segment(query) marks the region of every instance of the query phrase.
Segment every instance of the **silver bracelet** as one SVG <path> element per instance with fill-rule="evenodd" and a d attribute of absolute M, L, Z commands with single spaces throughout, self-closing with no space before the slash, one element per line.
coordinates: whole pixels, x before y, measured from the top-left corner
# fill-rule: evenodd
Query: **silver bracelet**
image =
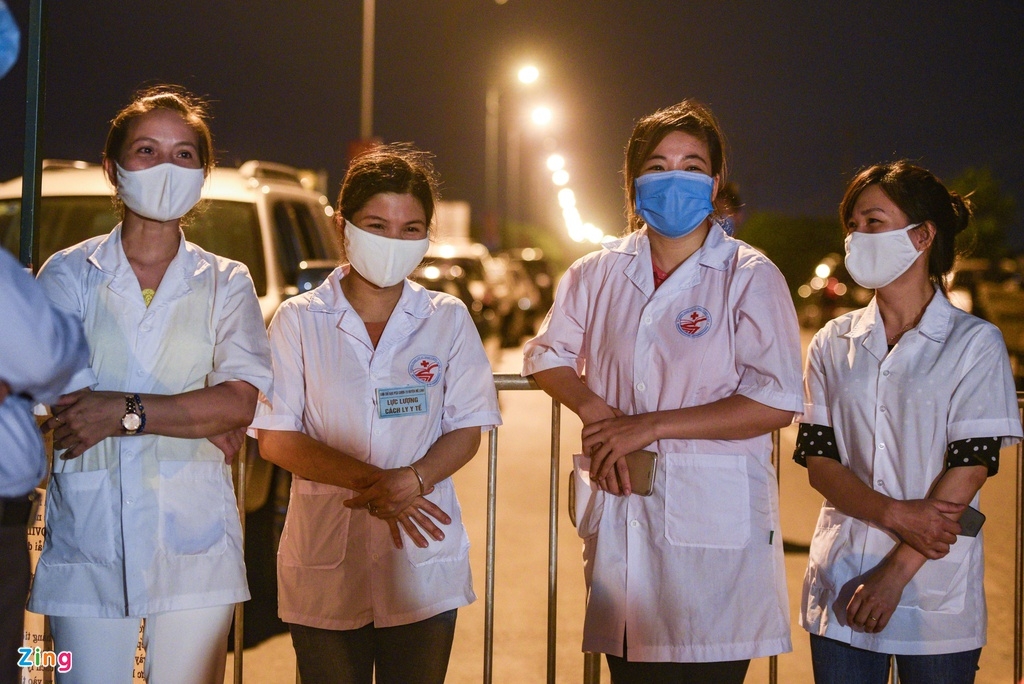
<path fill-rule="evenodd" d="M 423 478 L 414 465 L 411 464 L 407 466 L 414 473 L 419 483 L 419 492 L 420 496 L 423 496 L 425 492 L 425 487 Z"/>

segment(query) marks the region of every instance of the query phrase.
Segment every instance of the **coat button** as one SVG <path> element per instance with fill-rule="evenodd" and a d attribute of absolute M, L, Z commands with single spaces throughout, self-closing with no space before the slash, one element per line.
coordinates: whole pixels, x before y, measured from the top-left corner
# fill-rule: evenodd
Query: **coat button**
<path fill-rule="evenodd" d="M 644 382 L 640 382 L 636 384 L 636 390 L 641 392 L 645 391 L 646 387 L 646 386 Z"/>
<path fill-rule="evenodd" d="M 630 522 L 630 526 L 635 528 L 639 527 L 639 523 L 637 520 L 633 520 Z"/>

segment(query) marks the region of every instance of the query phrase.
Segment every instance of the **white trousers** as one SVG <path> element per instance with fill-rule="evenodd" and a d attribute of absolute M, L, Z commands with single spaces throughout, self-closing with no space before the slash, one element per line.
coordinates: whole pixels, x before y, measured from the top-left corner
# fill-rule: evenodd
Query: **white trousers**
<path fill-rule="evenodd" d="M 234 604 L 206 608 L 159 613 L 146 616 L 143 642 L 146 649 L 145 673 L 148 684 L 223 684 L 228 634 L 233 616 Z M 57 684 L 130 684 L 132 680 L 140 622 L 140 618 L 87 618 L 51 616 L 49 620 L 56 652 L 71 651 L 73 665 L 69 672 L 56 675 Z"/>

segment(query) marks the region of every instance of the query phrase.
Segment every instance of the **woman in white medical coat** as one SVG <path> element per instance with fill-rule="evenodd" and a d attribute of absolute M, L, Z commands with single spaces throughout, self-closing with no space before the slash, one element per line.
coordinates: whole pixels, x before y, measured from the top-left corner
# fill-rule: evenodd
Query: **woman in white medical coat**
<path fill-rule="evenodd" d="M 56 253 L 42 268 L 38 279 L 52 303 L 81 319 L 90 348 L 90 368 L 71 382 L 44 428 L 52 430 L 57 457 L 48 485 L 45 541 L 28 609 L 49 615 L 56 651 L 74 652 L 73 669 L 57 676 L 60 682 L 126 682 L 132 679 L 140 621 L 144 617 L 149 682 L 222 683 L 227 639 L 234 603 L 248 599 L 238 514 L 226 458 L 237 451 L 255 409 L 258 391 L 270 391 L 272 374 L 269 346 L 254 286 L 245 266 L 205 251 L 184 239 L 181 219 L 199 202 L 202 186 L 214 163 L 214 151 L 202 104 L 180 88 L 159 87 L 141 93 L 112 121 L 102 164 L 123 208 L 123 220 L 113 231 Z"/>
<path fill-rule="evenodd" d="M 770 432 L 787 424 L 801 408 L 798 329 L 792 302 L 782 275 L 764 255 L 727 235 L 713 217 L 713 201 L 726 173 L 722 134 L 710 111 L 692 100 L 641 118 L 628 144 L 625 165 L 628 234 L 574 263 L 559 285 L 556 301 L 537 336 L 526 345 L 523 371 L 583 419 L 583 459 L 577 459 L 578 531 L 584 539 L 585 576 L 589 587 L 583 648 L 607 654 L 613 682 L 742 682 L 750 659 L 791 649 L 775 474 L 770 462 Z M 651 496 L 634 495 L 625 465 L 625 454 L 642 449 L 657 452 L 659 460 Z"/>
<path fill-rule="evenodd" d="M 261 403 L 255 423 L 263 456 L 295 473 L 278 559 L 279 613 L 290 628 L 303 683 L 386 684 L 442 684 L 452 645 L 457 609 L 474 601 L 466 535 L 451 476 L 477 453 L 482 429 L 500 423 L 491 367 L 467 309 L 457 298 L 424 289 L 406 278 L 424 258 L 434 207 L 435 180 L 425 157 L 403 146 L 385 146 L 353 159 L 342 187 L 335 217 L 348 264 L 335 269 L 321 286 L 282 305 L 270 327 L 276 391 Z"/>
<path fill-rule="evenodd" d="M 812 541 L 799 622 L 810 632 L 815 677 L 817 684 L 888 682 L 890 655 L 896 655 L 901 683 L 958 684 L 973 682 L 986 632 L 982 539 L 976 528 L 979 489 L 998 468 L 999 448 L 1019 441 L 1022 433 L 1006 349 L 998 328 L 950 305 L 942 280 L 953 267 L 956 235 L 967 227 L 971 213 L 964 199 L 949 191 L 927 170 L 901 161 L 869 167 L 851 180 L 839 209 L 846 234 L 846 266 L 853 279 L 876 292 L 868 306 L 833 320 L 817 333 L 809 348 L 805 376 L 806 405 L 793 458 L 807 467 L 811 484 L 826 497 Z"/>

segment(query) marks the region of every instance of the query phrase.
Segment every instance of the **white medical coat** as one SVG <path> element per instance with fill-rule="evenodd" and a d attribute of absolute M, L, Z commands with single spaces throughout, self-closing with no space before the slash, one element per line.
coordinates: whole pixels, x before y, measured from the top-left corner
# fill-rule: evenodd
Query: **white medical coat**
<path fill-rule="evenodd" d="M 1022 434 L 1014 384 L 1004 343 L 998 328 L 952 306 L 942 292 L 936 292 L 917 327 L 905 333 L 888 354 L 884 327 L 874 298 L 865 308 L 834 319 L 816 334 L 809 348 L 805 376 L 806 405 L 801 422 L 833 427 L 842 463 L 871 488 L 898 500 L 925 498 L 945 469 L 945 449 L 950 442 L 975 437 L 1002 437 L 1002 447 L 1018 442 Z M 825 501 L 813 536 L 804 584 L 800 623 L 807 631 L 875 652 L 916 655 L 958 652 L 983 647 L 987 636 L 981 533 L 975 538 L 959 536 L 946 557 L 927 561 L 904 590 L 900 603 L 885 629 L 877 634 L 859 633 L 839 623 L 835 608 L 842 614 L 855 578 L 877 566 L 897 542 L 884 531 L 846 515 Z M 837 603 L 838 594 L 849 583 L 844 598 Z"/>
<path fill-rule="evenodd" d="M 206 439 L 185 439 L 145 434 L 109 437 L 73 460 L 56 458 L 47 493 L 46 540 L 35 577 L 28 609 L 51 615 L 113 618 L 228 604 L 248 599 L 238 514 L 228 466 L 221 451 Z M 233 380 L 246 381 L 264 393 L 271 391 L 272 377 L 269 344 L 252 281 L 244 265 L 209 253 L 183 239 L 148 309 L 137 280 L 122 249 L 120 225 L 108 235 L 91 239 L 52 255 L 38 276 L 51 303 L 81 319 L 90 348 L 90 365 L 96 378 L 95 390 L 173 395 Z"/>
<path fill-rule="evenodd" d="M 771 436 L 743 440 L 662 440 L 649 447 L 661 456 L 651 497 L 594 494 L 578 529 L 585 542 L 585 576 L 589 587 L 583 649 L 621 656 L 625 631 L 630 660 L 685 662 L 731 661 L 780 653 L 791 649 L 776 478 L 771 462 Z M 800 352 L 796 316 L 784 279 L 768 259 L 744 243 L 729 237 L 715 224 L 700 249 L 655 290 L 649 241 L 644 228 L 577 261 L 562 278 L 554 304 L 537 337 L 526 344 L 523 375 L 564 365 L 586 373 L 587 386 L 627 415 L 697 406 L 738 394 L 784 411 L 801 411 Z"/>
<path fill-rule="evenodd" d="M 262 398 L 252 428 L 301 432 L 331 447 L 384 469 L 401 467 L 419 460 L 442 434 L 462 428 L 491 426 L 501 424 L 491 367 L 467 309 L 459 300 L 408 281 L 375 349 L 363 323 L 340 289 L 346 267 L 335 269 L 320 287 L 284 302 L 270 326 L 275 376 L 274 395 Z M 446 538 L 419 549 L 405 534 L 403 549 L 395 549 L 387 524 L 363 511 L 346 508 L 342 502 L 358 495 L 355 491 L 295 476 L 278 555 L 279 615 L 286 622 L 333 630 L 355 629 L 370 624 L 385 627 L 412 623 L 475 601 L 468 557 L 469 543 L 451 478 L 439 482 L 427 497 L 452 517 L 451 525 L 441 526 Z M 403 391 L 412 404 L 394 400 L 395 409 L 388 409 L 388 391 Z M 402 405 L 416 410 L 402 414 Z"/>

